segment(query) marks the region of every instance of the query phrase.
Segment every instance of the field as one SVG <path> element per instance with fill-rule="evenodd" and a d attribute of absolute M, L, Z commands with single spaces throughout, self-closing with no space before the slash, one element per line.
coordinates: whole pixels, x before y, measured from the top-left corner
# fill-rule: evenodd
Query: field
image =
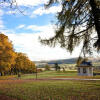
<path fill-rule="evenodd" d="M 63 73 L 64 72 L 55 72 L 49 71 L 47 72 L 43 72 L 38 74 L 38 78 L 41 78 L 37 80 L 35 79 L 35 74 L 30 75 L 32 74 L 26 75 L 22 75 L 22 77 L 21 78 L 17 78 L 17 76 L 12 76 L 0 77 L 0 94 L 3 95 L 8 96 L 14 98 L 18 100 L 100 100 L 100 81 L 91 81 L 73 80 L 50 80 L 51 78 L 56 77 L 62 78 L 63 77 L 77 77 L 77 75 L 76 71 L 71 71 Z M 81 77 L 80 77 L 81 79 L 83 78 Z M 92 78 L 94 77 L 89 77 Z M 89 78 L 88 76 L 87 78 Z"/>
<path fill-rule="evenodd" d="M 69 71 L 64 71 L 66 72 L 60 71 L 55 72 L 57 71 L 48 71 L 42 72 L 37 74 L 37 78 L 42 79 L 46 79 L 50 78 L 48 79 L 53 78 L 77 78 L 82 79 L 86 78 L 91 79 L 98 79 L 99 78 L 100 80 L 100 75 L 98 76 L 89 77 L 87 76 L 79 76 L 77 75 L 77 71 L 75 70 L 71 71 L 73 70 Z M 25 74 L 27 75 L 22 75 L 21 79 L 36 79 L 36 74 Z"/>
<path fill-rule="evenodd" d="M 48 78 L 61 77 L 65 77 L 72 76 L 70 77 L 74 76 L 73 77 L 76 76 L 77 76 L 77 72 L 75 71 L 64 71 L 66 72 L 59 71 L 55 72 L 57 71 L 47 71 L 39 73 L 37 75 L 38 78 L 43 78 L 41 79 Z M 34 79 L 33 78 L 35 79 L 36 78 L 36 74 L 31 74 L 27 75 L 22 75 L 21 79 L 32 79 L 30 78 Z"/>

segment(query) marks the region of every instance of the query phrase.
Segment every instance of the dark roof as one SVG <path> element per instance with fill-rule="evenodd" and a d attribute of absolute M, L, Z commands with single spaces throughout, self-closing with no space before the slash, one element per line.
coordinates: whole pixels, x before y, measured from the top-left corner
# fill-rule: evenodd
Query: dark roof
<path fill-rule="evenodd" d="M 87 61 L 89 62 L 84 61 L 80 64 L 85 65 L 92 66 L 92 62 Z"/>
<path fill-rule="evenodd" d="M 79 66 L 76 67 L 92 67 L 92 65 L 93 67 L 92 62 L 87 61 L 83 61 Z"/>

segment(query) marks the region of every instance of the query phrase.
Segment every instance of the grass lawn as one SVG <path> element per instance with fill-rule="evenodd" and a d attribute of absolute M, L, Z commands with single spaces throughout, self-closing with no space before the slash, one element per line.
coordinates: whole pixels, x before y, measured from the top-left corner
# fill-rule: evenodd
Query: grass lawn
<path fill-rule="evenodd" d="M 88 81 L 70 80 L 46 80 L 49 78 L 59 77 L 61 78 L 65 77 L 70 78 L 68 77 L 77 78 L 100 78 L 100 76 L 90 77 L 81 77 L 77 76 L 77 72 L 75 71 L 60 72 L 50 71 L 45 71 L 47 72 L 38 73 L 38 78 L 43 79 L 47 79 L 45 80 L 35 80 L 35 74 L 22 75 L 22 77 L 18 79 L 17 76 L 6 76 L 0 77 L 0 94 L 1 94 L 15 98 L 17 98 L 19 100 L 100 100 L 100 81 Z"/>
<path fill-rule="evenodd" d="M 91 77 L 85 76 L 79 76 L 77 75 L 77 71 L 67 71 L 63 72 L 59 71 L 55 72 L 57 71 L 45 71 L 37 74 L 38 79 L 42 79 L 55 78 L 78 78 L 82 79 L 86 78 L 91 79 L 100 79 L 100 75 L 95 76 Z M 36 79 L 36 74 L 34 73 L 32 74 L 22 74 L 20 79 Z M 15 79 L 18 79 L 18 76 L 16 75 L 12 75 L 14 76 L 2 76 L 1 75 L 0 80 Z"/>
<path fill-rule="evenodd" d="M 92 79 L 100 79 L 100 75 L 92 76 L 94 77 L 84 76 L 79 76 L 77 75 L 77 71 L 67 71 L 63 72 L 59 71 L 43 71 L 45 72 L 41 72 L 37 74 L 37 78 L 40 79 L 44 79 L 57 78 L 76 78 L 85 79 L 83 78 Z M 22 74 L 20 78 L 18 78 L 18 76 L 17 75 L 7 76 L 0 76 L 0 80 L 5 80 L 14 79 L 36 79 L 36 74 L 34 73 L 32 74 Z"/>
<path fill-rule="evenodd" d="M 86 78 L 90 79 L 88 78 L 93 79 L 97 79 L 98 78 L 99 80 L 100 76 L 100 75 L 91 77 L 87 76 L 79 76 L 77 75 L 77 71 L 67 71 L 63 72 L 59 71 L 55 72 L 57 71 L 47 71 L 39 73 L 38 73 L 37 77 L 39 78 L 37 79 L 42 79 L 55 78 L 78 78 L 82 79 Z M 21 79 L 35 79 L 36 78 L 36 74 L 25 74 L 27 75 L 22 75 Z"/>
<path fill-rule="evenodd" d="M 58 72 L 54 71 L 44 71 L 46 72 L 42 72 L 37 74 L 38 76 L 37 77 L 40 78 L 48 78 L 59 77 L 72 76 L 77 76 L 77 72 L 75 71 L 68 71 L 64 72 L 56 71 Z M 27 79 L 36 78 L 36 76 L 36 74 L 25 74 L 27 75 L 22 75 L 21 79 Z"/>
<path fill-rule="evenodd" d="M 77 72 L 75 71 L 69 71 L 63 72 L 59 71 L 55 72 L 57 71 L 43 71 L 45 72 L 41 72 L 37 74 L 38 76 L 37 77 L 40 78 L 48 78 L 59 77 L 72 76 L 77 76 Z M 36 75 L 35 73 L 31 74 L 22 74 L 20 79 L 35 79 L 36 77 Z M 0 80 L 12 79 L 17 78 L 18 80 L 18 76 L 16 75 L 13 75 L 9 76 L 0 76 Z"/>
<path fill-rule="evenodd" d="M 100 100 L 100 81 L 67 81 L 69 80 L 65 81 L 57 81 L 53 80 L 49 81 L 45 80 L 46 81 L 40 80 L 14 80 L 16 81 L 12 80 L 0 80 L 0 94 L 6 95 L 11 97 L 16 98 L 19 100 Z"/>

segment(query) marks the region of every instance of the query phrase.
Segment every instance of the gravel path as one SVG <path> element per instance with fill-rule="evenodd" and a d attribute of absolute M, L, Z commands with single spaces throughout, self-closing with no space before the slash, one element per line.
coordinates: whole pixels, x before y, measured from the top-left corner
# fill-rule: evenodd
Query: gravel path
<path fill-rule="evenodd" d="M 92 80 L 96 81 L 100 81 L 100 79 L 86 79 L 74 78 L 51 78 L 54 80 L 89 80 L 87 81 L 91 80 L 94 81 Z"/>

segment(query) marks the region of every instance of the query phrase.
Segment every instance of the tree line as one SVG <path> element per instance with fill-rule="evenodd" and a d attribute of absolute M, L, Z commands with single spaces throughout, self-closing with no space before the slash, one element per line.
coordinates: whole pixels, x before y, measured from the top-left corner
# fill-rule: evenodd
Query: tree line
<path fill-rule="evenodd" d="M 0 74 L 1 76 L 6 75 L 17 74 L 21 72 L 22 73 L 32 73 L 36 71 L 36 70 L 34 62 L 33 62 L 28 58 L 26 54 L 19 52 L 15 52 L 15 50 L 14 50 L 12 42 L 9 40 L 8 36 L 4 35 L 5 34 L 0 33 Z"/>

